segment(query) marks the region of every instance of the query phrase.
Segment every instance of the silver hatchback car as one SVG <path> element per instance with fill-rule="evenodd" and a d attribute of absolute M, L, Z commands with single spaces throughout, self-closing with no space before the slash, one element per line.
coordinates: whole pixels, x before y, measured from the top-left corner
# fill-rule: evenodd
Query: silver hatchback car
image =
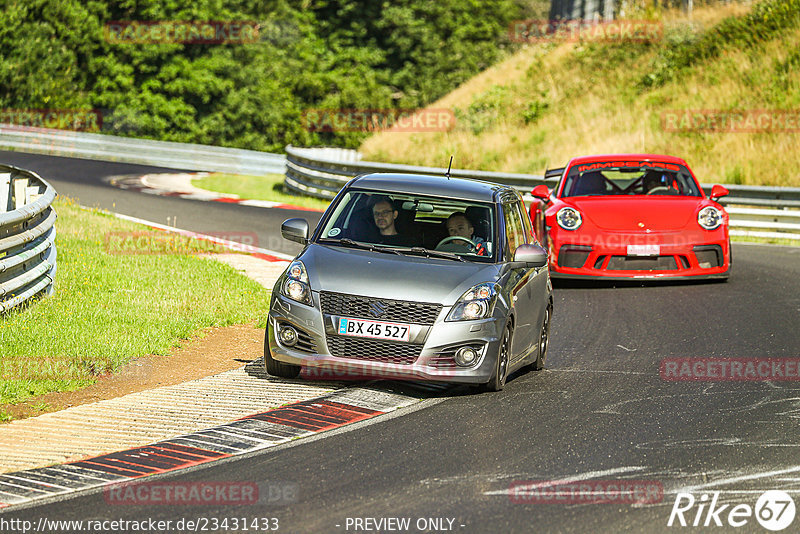
<path fill-rule="evenodd" d="M 272 293 L 265 344 L 265 367 L 269 374 L 281 377 L 314 376 L 335 378 L 424 380 L 470 384 L 493 391 L 502 389 L 509 374 L 520 368 L 541 369 L 545 364 L 553 302 L 546 252 L 535 240 L 521 195 L 511 187 L 478 181 L 432 176 L 393 174 L 368 174 L 353 179 L 337 194 L 311 236 L 305 219 L 289 219 L 282 224 L 282 237 L 306 245 L 277 281 Z"/>

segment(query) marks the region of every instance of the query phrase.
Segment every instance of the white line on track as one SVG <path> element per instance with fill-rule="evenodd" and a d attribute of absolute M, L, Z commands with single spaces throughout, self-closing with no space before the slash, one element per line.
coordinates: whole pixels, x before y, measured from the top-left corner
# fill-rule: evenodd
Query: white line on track
<path fill-rule="evenodd" d="M 699 491 L 706 488 L 751 480 L 756 480 L 762 478 L 767 478 L 789 473 L 793 473 L 800 472 L 800 466 L 794 466 L 789 468 L 779 470 L 755 473 L 750 475 L 746 475 L 722 479 L 698 485 L 685 487 L 680 491 L 690 492 Z"/>

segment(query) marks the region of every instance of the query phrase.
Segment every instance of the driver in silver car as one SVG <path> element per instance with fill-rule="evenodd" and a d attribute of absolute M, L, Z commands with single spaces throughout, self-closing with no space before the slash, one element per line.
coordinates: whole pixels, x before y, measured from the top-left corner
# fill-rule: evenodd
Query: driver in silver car
<path fill-rule="evenodd" d="M 447 218 L 446 225 L 448 232 L 451 237 L 461 237 L 470 240 L 474 245 L 475 254 L 482 256 L 486 256 L 487 252 L 484 239 L 479 236 L 475 235 L 473 225 L 464 212 L 454 212 Z M 450 243 L 450 247 L 462 249 L 468 252 L 472 248 L 464 242 L 455 241 Z"/>

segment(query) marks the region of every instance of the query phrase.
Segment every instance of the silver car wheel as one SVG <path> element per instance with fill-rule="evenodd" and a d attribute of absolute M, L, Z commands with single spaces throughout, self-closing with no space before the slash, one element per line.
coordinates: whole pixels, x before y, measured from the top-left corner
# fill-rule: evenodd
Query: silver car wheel
<path fill-rule="evenodd" d="M 506 382 L 512 332 L 512 328 L 509 323 L 505 328 L 500 346 L 498 350 L 496 368 L 494 375 L 488 384 L 484 384 L 482 389 L 490 391 L 499 391 L 503 389 Z"/>
<path fill-rule="evenodd" d="M 536 361 L 533 367 L 534 370 L 539 370 L 543 369 L 546 362 L 547 353 L 549 342 L 549 335 L 551 315 L 552 308 L 548 305 L 546 309 L 539 340 L 539 353 Z"/>

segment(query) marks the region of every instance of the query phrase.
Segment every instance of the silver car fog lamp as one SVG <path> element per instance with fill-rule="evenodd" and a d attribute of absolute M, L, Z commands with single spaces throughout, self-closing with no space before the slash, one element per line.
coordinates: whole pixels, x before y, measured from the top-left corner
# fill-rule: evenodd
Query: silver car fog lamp
<path fill-rule="evenodd" d="M 463 367 L 469 367 L 473 365 L 477 360 L 479 356 L 478 352 L 472 347 L 466 346 L 458 349 L 455 354 L 454 358 L 457 365 Z"/>
<path fill-rule="evenodd" d="M 280 342 L 284 345 L 289 347 L 293 347 L 297 343 L 298 339 L 298 334 L 296 330 L 291 326 L 287 325 L 281 325 L 279 328 L 278 335 Z"/>

